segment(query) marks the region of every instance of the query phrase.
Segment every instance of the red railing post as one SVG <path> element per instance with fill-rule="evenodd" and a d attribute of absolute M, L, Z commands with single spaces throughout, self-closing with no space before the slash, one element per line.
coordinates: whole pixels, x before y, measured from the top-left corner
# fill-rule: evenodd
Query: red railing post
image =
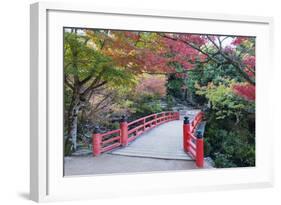
<path fill-rule="evenodd" d="M 180 111 L 176 112 L 176 119 L 174 120 L 180 120 L 180 112 L 178 112 Z"/>
<path fill-rule="evenodd" d="M 189 132 L 190 134 L 190 128 L 189 119 L 186 115 L 184 118 L 183 125 L 183 147 L 185 152 L 188 152 L 189 148 L 188 149 L 190 137 Z"/>
<path fill-rule="evenodd" d="M 127 120 L 125 116 L 122 116 L 121 120 L 120 121 L 120 131 L 121 145 L 123 146 L 127 146 L 128 144 L 128 125 Z"/>
<path fill-rule="evenodd" d="M 204 145 L 203 136 L 201 132 L 197 132 L 196 135 L 197 140 L 196 141 L 196 166 L 199 167 L 203 167 L 204 165 Z"/>
<path fill-rule="evenodd" d="M 94 130 L 94 131 L 92 139 L 92 147 L 93 155 L 95 156 L 99 156 L 101 153 L 101 149 L 102 149 L 101 145 L 102 141 L 99 127 L 97 125 Z"/>
<path fill-rule="evenodd" d="M 154 124 L 156 127 L 157 123 L 157 114 L 155 114 L 154 117 Z"/>

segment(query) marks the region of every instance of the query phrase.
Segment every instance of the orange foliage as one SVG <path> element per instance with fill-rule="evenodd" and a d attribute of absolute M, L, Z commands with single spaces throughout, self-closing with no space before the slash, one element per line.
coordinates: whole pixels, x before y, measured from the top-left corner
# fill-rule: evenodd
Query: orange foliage
<path fill-rule="evenodd" d="M 166 77 L 159 75 L 146 75 L 142 77 L 139 82 L 140 82 L 137 86 L 135 91 L 136 91 L 137 94 L 149 94 L 154 95 L 161 96 L 161 97 L 166 95 L 166 85 L 165 87 L 166 81 Z"/>

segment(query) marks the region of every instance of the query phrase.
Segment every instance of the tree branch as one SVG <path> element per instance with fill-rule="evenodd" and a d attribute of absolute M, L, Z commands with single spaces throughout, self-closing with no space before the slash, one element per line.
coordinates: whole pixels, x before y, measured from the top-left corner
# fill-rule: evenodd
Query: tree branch
<path fill-rule="evenodd" d="M 80 85 L 82 85 L 88 82 L 88 81 L 94 76 L 90 75 L 84 78 L 84 79 L 80 81 Z"/>
<path fill-rule="evenodd" d="M 219 52 L 221 49 L 222 48 L 218 46 L 209 36 L 210 35 L 206 35 L 207 39 L 218 49 Z"/>
<path fill-rule="evenodd" d="M 64 77 L 64 81 L 66 85 L 74 91 L 75 89 L 73 85 L 73 83 L 72 85 L 69 79 L 68 79 L 66 75 Z"/>
<path fill-rule="evenodd" d="M 106 84 L 108 82 L 106 81 L 101 81 L 103 82 L 99 83 L 100 80 L 97 80 L 95 79 L 92 83 L 82 94 L 82 95 L 86 96 L 89 92 L 98 88 Z"/>
<path fill-rule="evenodd" d="M 97 104 L 93 110 L 96 111 L 97 111 L 102 104 L 104 102 L 110 97 L 112 96 L 112 93 L 110 93 L 107 95 L 98 103 Z"/>

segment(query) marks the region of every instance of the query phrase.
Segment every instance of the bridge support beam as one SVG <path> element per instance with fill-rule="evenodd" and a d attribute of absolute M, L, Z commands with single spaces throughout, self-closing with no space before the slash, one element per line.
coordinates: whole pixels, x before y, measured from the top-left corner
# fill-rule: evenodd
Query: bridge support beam
<path fill-rule="evenodd" d="M 125 116 L 122 116 L 122 119 L 120 121 L 120 125 L 121 137 L 120 135 L 121 139 L 121 145 L 123 146 L 127 146 L 128 144 L 128 125 L 127 120 Z"/>

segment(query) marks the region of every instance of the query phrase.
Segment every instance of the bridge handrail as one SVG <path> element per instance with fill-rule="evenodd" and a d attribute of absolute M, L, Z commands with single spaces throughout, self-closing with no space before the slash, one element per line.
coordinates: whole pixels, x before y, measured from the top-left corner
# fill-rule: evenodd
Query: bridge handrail
<path fill-rule="evenodd" d="M 104 152 L 111 150 L 119 146 L 126 146 L 130 142 L 137 138 L 138 136 L 151 129 L 159 125 L 172 120 L 179 120 L 179 112 L 168 111 L 166 112 L 162 112 L 149 115 L 138 119 L 131 122 L 126 122 L 125 118 L 120 121 L 120 128 L 115 130 L 110 131 L 102 134 L 97 131 L 93 134 L 92 142 L 93 156 L 97 156 Z M 133 128 L 132 126 L 138 124 L 136 123 L 141 123 Z M 118 135 L 111 138 L 110 139 L 111 135 Z M 147 121 L 150 117 L 151 119 Z"/>
<path fill-rule="evenodd" d="M 197 113 L 197 114 L 193 119 L 191 122 L 191 132 L 192 134 L 198 125 L 202 120 L 203 116 L 203 112 L 201 112 Z"/>
<path fill-rule="evenodd" d="M 106 136 L 120 132 L 120 129 L 115 129 L 117 130 L 114 130 L 101 134 L 101 137 L 106 137 Z"/>
<path fill-rule="evenodd" d="M 141 122 L 141 124 L 136 126 L 137 127 L 128 127 L 128 135 L 129 141 L 133 141 L 129 139 L 131 138 L 135 138 L 145 132 L 165 122 L 172 121 L 170 120 L 175 120 L 179 118 L 179 116 L 178 112 L 167 111 L 167 112 L 156 113 L 154 114 L 149 115 L 128 123 L 128 126 L 131 126 Z M 149 119 L 151 120 L 146 120 Z"/>
<path fill-rule="evenodd" d="M 178 113 L 176 112 L 168 111 L 166 112 L 162 112 L 149 115 L 138 119 L 128 123 L 128 126 L 134 124 L 143 120 L 145 120 L 151 117 L 156 116 L 157 116 L 157 119 L 159 119 L 158 115 L 161 114 L 174 113 Z M 162 115 L 161 117 L 163 117 Z M 145 122 L 147 122 L 146 120 Z"/>
<path fill-rule="evenodd" d="M 105 133 L 99 133 L 99 130 L 95 130 L 95 133 L 93 134 L 92 141 L 92 150 L 94 155 L 98 155 L 102 153 L 115 148 L 121 145 L 121 131 L 120 129 L 116 129 Z"/>

